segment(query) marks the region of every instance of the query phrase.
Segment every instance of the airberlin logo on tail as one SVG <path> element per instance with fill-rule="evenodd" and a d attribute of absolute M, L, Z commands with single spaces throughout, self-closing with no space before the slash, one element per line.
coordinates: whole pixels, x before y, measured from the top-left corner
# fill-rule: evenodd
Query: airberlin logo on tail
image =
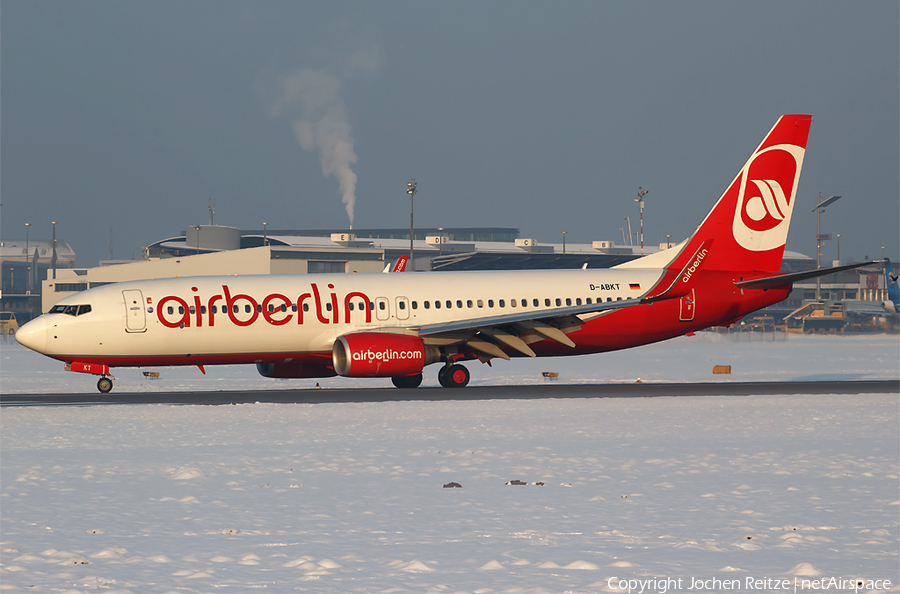
<path fill-rule="evenodd" d="M 707 249 L 704 248 L 699 251 L 694 260 L 686 269 L 683 274 L 681 280 L 682 282 L 687 283 L 690 279 L 693 274 L 699 267 L 705 257 L 708 253 Z"/>
<path fill-rule="evenodd" d="M 786 240 L 791 217 L 796 190 L 805 150 L 797 145 L 782 144 L 766 148 L 756 153 L 744 167 L 739 176 L 739 186 L 736 210 L 733 222 L 733 235 L 738 244 L 751 251 L 765 251 L 783 246 Z"/>

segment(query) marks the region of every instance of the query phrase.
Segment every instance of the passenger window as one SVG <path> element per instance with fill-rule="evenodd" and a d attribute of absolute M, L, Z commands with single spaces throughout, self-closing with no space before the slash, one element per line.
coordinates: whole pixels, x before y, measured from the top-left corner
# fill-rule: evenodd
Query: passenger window
<path fill-rule="evenodd" d="M 386 308 L 386 302 L 382 301 L 378 304 L 380 310 L 384 311 Z"/>
<path fill-rule="evenodd" d="M 483 308 L 483 300 L 479 299 L 476 303 L 478 308 Z"/>
<path fill-rule="evenodd" d="M 452 302 L 449 300 L 446 301 L 446 306 L 448 309 L 452 308 Z"/>
<path fill-rule="evenodd" d="M 472 300 L 467 300 L 467 306 L 468 308 L 472 308 L 473 307 L 473 303 Z"/>
<path fill-rule="evenodd" d="M 561 300 L 560 298 L 556 298 L 555 302 L 556 304 L 556 306 L 561 306 Z"/>
<path fill-rule="evenodd" d="M 426 300 L 423 302 L 425 310 L 430 308 L 430 302 L 427 300 Z"/>
<path fill-rule="evenodd" d="M 375 309 L 375 305 L 374 302 L 369 302 L 368 305 L 368 309 L 371 311 Z"/>
<path fill-rule="evenodd" d="M 189 309 L 190 314 L 195 314 L 195 308 L 194 306 L 190 306 Z"/>
<path fill-rule="evenodd" d="M 326 310 L 330 312 L 331 310 L 332 312 L 332 304 L 330 303 L 326 303 Z"/>
<path fill-rule="evenodd" d="M 517 303 L 515 299 L 511 299 L 510 301 L 510 305 L 513 307 L 517 307 Z"/>
<path fill-rule="evenodd" d="M 256 304 L 256 310 L 259 314 L 260 313 L 262 312 L 262 308 L 261 304 Z M 248 313 L 250 310 L 251 309 L 247 309 Z"/>
<path fill-rule="evenodd" d="M 534 307 L 539 307 L 539 300 L 535 298 L 532 302 Z"/>
<path fill-rule="evenodd" d="M 576 305 L 582 305 L 582 301 L 581 298 L 576 298 Z"/>
<path fill-rule="evenodd" d="M 287 311 L 287 305 L 283 303 L 280 308 L 282 313 Z"/>
<path fill-rule="evenodd" d="M 612 300 L 612 298 L 611 297 L 607 297 L 607 302 L 611 302 Z"/>
<path fill-rule="evenodd" d="M 441 302 L 438 300 L 437 299 L 434 303 L 434 305 L 436 309 L 440 309 L 441 305 Z"/>
<path fill-rule="evenodd" d="M 571 298 L 566 298 L 566 304 L 567 306 L 571 306 L 572 305 L 572 301 Z"/>
<path fill-rule="evenodd" d="M 201 306 L 201 314 L 206 314 L 207 311 L 206 306 Z"/>
<path fill-rule="evenodd" d="M 521 306 L 523 307 L 527 307 L 527 299 L 521 299 Z"/>
<path fill-rule="evenodd" d="M 172 306 L 168 306 L 167 309 L 167 313 L 170 315 L 174 313 L 174 309 Z"/>
<path fill-rule="evenodd" d="M 586 297 L 586 304 L 592 304 L 592 298 L 588 297 L 587 299 Z"/>
<path fill-rule="evenodd" d="M 488 303 L 488 307 L 491 308 L 494 306 L 494 301 L 489 299 L 487 303 Z"/>
<path fill-rule="evenodd" d="M 406 305 L 404 301 L 400 301 L 398 304 L 398 308 L 401 310 L 405 310 Z"/>
<path fill-rule="evenodd" d="M 178 313 L 183 315 L 185 312 L 184 308 L 183 306 L 179 306 L 178 309 Z"/>
<path fill-rule="evenodd" d="M 461 300 L 457 300 L 456 304 L 458 309 L 463 307 L 462 302 Z"/>
<path fill-rule="evenodd" d="M 270 303 L 268 306 L 268 312 L 270 313 L 274 313 L 274 305 Z M 351 304 L 350 303 L 352 309 L 352 302 Z"/>
<path fill-rule="evenodd" d="M 302 308 L 304 312 L 308 312 L 309 310 L 309 304 L 304 303 Z"/>
<path fill-rule="evenodd" d="M 233 314 L 234 313 L 238 313 L 239 309 L 237 304 L 234 304 L 232 307 Z"/>
<path fill-rule="evenodd" d="M 412 309 L 417 309 L 417 301 L 412 301 L 411 304 Z"/>
<path fill-rule="evenodd" d="M 621 297 L 617 297 L 616 300 L 617 301 L 621 301 L 622 299 Z"/>
<path fill-rule="evenodd" d="M 246 303 L 245 308 L 245 313 L 251 313 L 252 309 L 250 305 Z M 259 307 L 258 305 L 257 307 Z"/>
<path fill-rule="evenodd" d="M 499 307 L 503 308 L 504 306 L 505 308 L 505 300 L 501 299 L 499 301 Z"/>
<path fill-rule="evenodd" d="M 348 305 L 348 309 L 351 311 L 355 310 L 354 309 L 354 305 L 353 302 L 350 302 Z M 269 307 L 271 308 L 271 306 Z M 271 309 L 269 310 L 271 311 Z"/>
<path fill-rule="evenodd" d="M 549 298 L 545 298 L 545 306 L 550 306 L 551 304 L 551 302 Z"/>
<path fill-rule="evenodd" d="M 297 306 L 296 304 L 292 304 L 291 306 L 291 310 L 292 312 L 296 312 L 297 310 Z"/>

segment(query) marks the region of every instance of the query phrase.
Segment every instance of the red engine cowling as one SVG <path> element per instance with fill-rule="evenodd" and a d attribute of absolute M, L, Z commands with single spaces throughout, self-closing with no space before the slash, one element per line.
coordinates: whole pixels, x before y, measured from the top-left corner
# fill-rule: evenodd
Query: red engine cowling
<path fill-rule="evenodd" d="M 340 375 L 350 377 L 391 377 L 415 375 L 421 373 L 425 365 L 438 361 L 441 357 L 437 347 L 425 346 L 421 338 L 416 336 L 375 332 L 361 332 L 338 337 L 334 343 L 332 356 L 335 371 Z"/>
<path fill-rule="evenodd" d="M 322 364 L 308 361 L 289 361 L 291 362 L 267 363 L 256 363 L 257 369 L 261 376 L 272 378 L 317 378 L 332 377 L 336 375 L 334 369 L 329 365 Z"/>

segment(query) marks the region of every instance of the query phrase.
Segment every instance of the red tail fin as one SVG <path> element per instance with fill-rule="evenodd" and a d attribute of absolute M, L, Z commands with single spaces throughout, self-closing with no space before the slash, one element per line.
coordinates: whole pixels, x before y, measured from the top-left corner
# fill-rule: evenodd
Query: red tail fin
<path fill-rule="evenodd" d="M 704 264 L 705 270 L 754 271 L 779 272 L 789 227 L 811 122 L 810 115 L 783 115 L 778 121 L 698 228 L 678 258 L 669 266 L 680 270 L 684 263 L 679 261 L 690 257 L 703 242 L 714 240 L 715 245 Z"/>
<path fill-rule="evenodd" d="M 404 255 L 399 258 L 396 263 L 392 271 L 393 272 L 402 272 L 405 270 L 408 258 L 408 256 Z"/>

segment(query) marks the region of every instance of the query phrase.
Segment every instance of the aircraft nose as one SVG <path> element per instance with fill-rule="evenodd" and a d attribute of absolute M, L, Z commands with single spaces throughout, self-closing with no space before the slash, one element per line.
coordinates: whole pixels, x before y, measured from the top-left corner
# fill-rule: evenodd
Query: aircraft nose
<path fill-rule="evenodd" d="M 25 324 L 19 328 L 15 335 L 16 340 L 21 344 L 33 350 L 43 354 L 46 350 L 47 346 L 47 319 L 43 316 L 41 316 Z"/>

